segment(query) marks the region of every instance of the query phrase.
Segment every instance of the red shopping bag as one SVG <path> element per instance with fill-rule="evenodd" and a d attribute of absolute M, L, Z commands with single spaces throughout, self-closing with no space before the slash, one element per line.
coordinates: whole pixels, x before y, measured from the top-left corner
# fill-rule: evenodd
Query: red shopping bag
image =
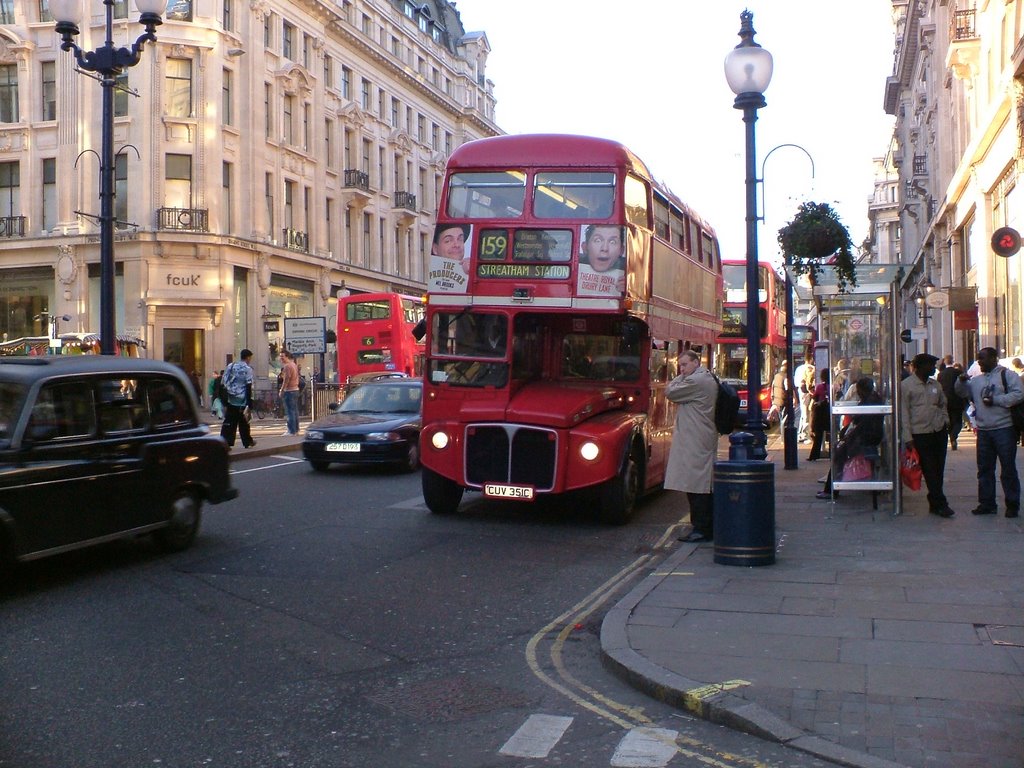
<path fill-rule="evenodd" d="M 919 461 L 919 455 L 915 448 L 911 447 L 904 450 L 900 462 L 900 474 L 903 484 L 911 490 L 916 491 L 920 490 L 922 482 L 922 472 Z"/>

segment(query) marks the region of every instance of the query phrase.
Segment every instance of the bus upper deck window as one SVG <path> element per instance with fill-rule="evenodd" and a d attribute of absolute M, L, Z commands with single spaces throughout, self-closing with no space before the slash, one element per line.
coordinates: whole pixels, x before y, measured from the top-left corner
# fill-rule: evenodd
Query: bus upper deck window
<path fill-rule="evenodd" d="M 526 174 L 521 171 L 468 172 L 452 174 L 448 183 L 447 216 L 454 218 L 483 219 L 508 219 L 521 217 L 525 207 Z"/>
<path fill-rule="evenodd" d="M 539 218 L 562 219 L 605 219 L 610 217 L 614 210 L 615 174 L 610 172 L 537 172 L 535 179 L 534 202 L 534 215 Z"/>

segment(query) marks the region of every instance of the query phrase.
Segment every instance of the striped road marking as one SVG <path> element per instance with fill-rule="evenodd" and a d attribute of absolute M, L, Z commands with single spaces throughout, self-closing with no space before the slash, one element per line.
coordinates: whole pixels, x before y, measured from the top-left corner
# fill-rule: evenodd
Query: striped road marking
<path fill-rule="evenodd" d="M 504 745 L 498 752 L 504 755 L 528 758 L 546 758 L 550 752 L 562 737 L 573 721 L 573 717 L 567 717 L 535 714 L 530 716 L 526 721 Z"/>
<path fill-rule="evenodd" d="M 630 730 L 617 746 L 610 764 L 618 768 L 664 768 L 677 753 L 676 739 L 678 735 L 677 731 L 659 728 L 641 727 Z"/>

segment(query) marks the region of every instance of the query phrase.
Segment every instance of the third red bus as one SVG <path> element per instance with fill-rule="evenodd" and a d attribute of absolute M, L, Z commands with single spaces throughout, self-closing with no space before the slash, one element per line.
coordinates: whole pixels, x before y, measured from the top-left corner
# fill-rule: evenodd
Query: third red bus
<path fill-rule="evenodd" d="M 413 330 L 424 317 L 424 307 L 421 299 L 396 293 L 360 293 L 338 298 L 337 328 L 336 332 L 338 381 L 345 384 L 352 375 L 363 373 L 390 372 L 404 373 L 409 376 L 419 376 L 422 372 L 424 353 L 424 341 L 415 339 Z"/>

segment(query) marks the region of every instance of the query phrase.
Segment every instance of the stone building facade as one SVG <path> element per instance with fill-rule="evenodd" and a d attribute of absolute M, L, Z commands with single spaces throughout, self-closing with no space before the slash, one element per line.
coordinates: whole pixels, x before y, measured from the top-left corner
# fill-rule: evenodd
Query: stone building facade
<path fill-rule="evenodd" d="M 884 109 L 896 117 L 893 142 L 887 157 L 879 163 L 878 185 L 871 207 L 873 256 L 886 262 L 885 250 L 905 265 L 903 288 L 905 326 L 926 328 L 928 337 L 906 347 L 908 357 L 922 350 L 970 362 L 979 346 L 995 346 L 1004 357 L 1024 354 L 1021 254 L 1006 259 L 993 253 L 992 232 L 1007 225 L 1024 232 L 1024 193 L 1018 194 L 1024 123 L 1024 0 L 892 0 L 896 34 L 894 69 L 884 88 Z M 895 207 L 889 200 L 895 182 Z"/>
<path fill-rule="evenodd" d="M 463 142 L 500 133 L 494 119 L 493 84 L 485 77 L 489 44 L 484 33 L 467 33 L 453 4 L 440 0 L 171 0 L 156 42 L 145 45 L 138 65 L 122 72 L 115 98 L 116 328 L 119 336 L 142 340 L 145 356 L 173 361 L 206 377 L 245 347 L 253 349 L 258 374 L 273 375 L 286 317 L 324 317 L 332 329 L 339 292 L 387 290 L 420 294 L 444 165 L 449 154 Z M 101 148 L 101 86 L 77 70 L 73 55 L 63 51 L 45 0 L 0 0 L 0 310 L 0 334 L 8 343 L 17 338 L 99 330 L 99 155 Z M 103 46 L 105 37 L 104 5 L 90 2 L 76 42 L 88 51 Z M 115 1 L 113 43 L 129 47 L 142 31 L 133 4 Z"/>

